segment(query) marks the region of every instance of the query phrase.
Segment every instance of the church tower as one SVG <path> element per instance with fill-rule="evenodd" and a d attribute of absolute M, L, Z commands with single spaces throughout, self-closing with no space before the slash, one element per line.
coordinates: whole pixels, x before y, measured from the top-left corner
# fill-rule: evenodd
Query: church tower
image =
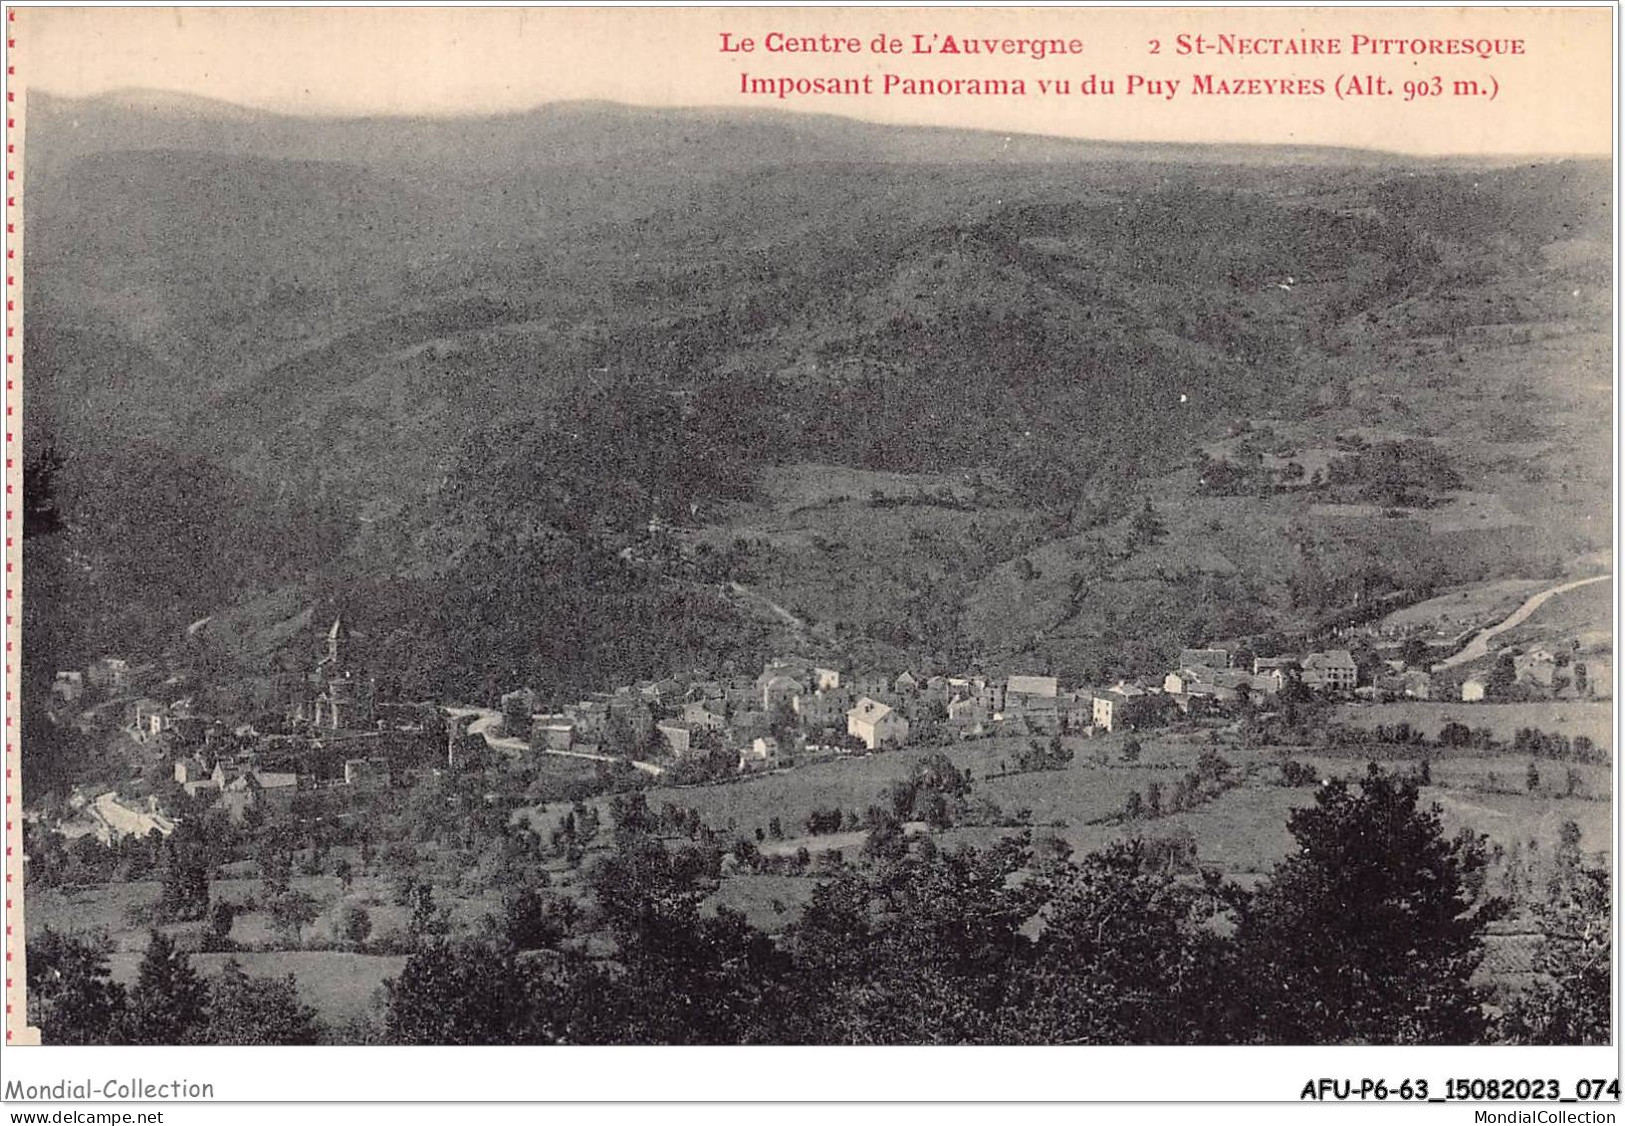
<path fill-rule="evenodd" d="M 336 616 L 325 637 L 325 653 L 318 662 L 312 678 L 318 687 L 311 718 L 318 728 L 339 729 L 369 726 L 373 719 L 373 686 L 344 664 L 344 648 L 349 636 L 340 616 Z"/>
<path fill-rule="evenodd" d="M 327 634 L 326 643 L 326 654 L 320 664 L 330 666 L 336 671 L 342 667 L 341 656 L 341 648 L 343 643 L 347 638 L 347 634 L 343 626 L 341 614 L 334 619 Z"/>

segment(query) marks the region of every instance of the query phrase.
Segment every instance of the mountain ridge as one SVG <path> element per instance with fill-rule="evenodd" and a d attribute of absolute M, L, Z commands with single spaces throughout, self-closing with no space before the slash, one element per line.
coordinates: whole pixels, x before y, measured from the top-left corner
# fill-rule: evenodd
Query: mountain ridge
<path fill-rule="evenodd" d="M 1387 163 L 1412 167 L 1500 167 L 1533 161 L 1608 159 L 1605 155 L 1458 157 L 1431 157 L 1377 149 L 1323 145 L 1214 143 L 1193 141 L 1139 142 L 950 126 L 878 122 L 832 113 L 730 105 L 666 107 L 593 99 L 544 102 L 524 109 L 444 115 L 400 114 L 298 114 L 157 89 L 136 88 L 79 97 L 34 90 L 28 93 L 28 114 L 54 118 L 90 112 L 121 119 L 106 129 L 139 138 L 142 129 L 129 129 L 129 122 L 206 129 L 216 125 L 253 123 L 287 132 L 318 131 L 347 140 L 326 143 L 335 155 L 367 131 L 397 132 L 423 140 L 444 138 L 452 126 L 475 131 L 571 124 L 612 132 L 617 123 L 685 125 L 788 133 L 802 143 L 833 143 L 841 132 L 868 147 L 846 153 L 889 162 L 996 160 L 1009 163 L 1123 160 L 1270 165 L 1301 163 L 1332 165 Z M 220 133 L 200 133 L 218 149 L 228 139 Z M 408 142 L 394 142 L 395 160 Z M 604 159 L 599 152 L 583 159 Z M 97 123 L 80 122 L 81 130 Z"/>
<path fill-rule="evenodd" d="M 948 652 L 1121 673 L 1204 631 L 1317 622 L 1350 601 L 1484 568 L 1539 571 L 1598 501 L 1587 384 L 1555 373 L 1596 369 L 1608 295 L 1608 167 L 1593 161 L 1475 168 L 1413 160 L 1292 165 L 1137 159 L 1012 162 L 999 137 L 770 114 L 733 125 L 593 105 L 569 111 L 540 157 L 524 148 L 540 117 L 485 123 L 475 137 L 392 156 L 450 127 L 287 120 L 211 131 L 150 113 L 145 132 L 33 114 L 25 205 L 33 225 L 24 272 L 27 448 L 56 445 L 76 495 L 98 510 L 144 509 L 207 463 L 218 504 L 180 508 L 206 546 L 230 541 L 235 522 L 280 529 L 302 509 L 321 525 L 291 556 L 248 539 L 231 603 L 268 591 L 344 609 L 385 643 L 405 691 L 473 693 L 518 676 L 597 685 L 630 660 L 640 675 L 786 642 L 729 593 L 733 581 L 807 618 L 823 644 L 923 661 Z M 1313 494 L 1208 498 L 1190 467 L 1193 450 L 1266 419 L 1292 429 L 1281 448 L 1322 449 L 1349 428 L 1438 441 L 1552 537 L 1441 532 L 1428 550 L 1429 513 L 1319 514 Z M 187 568 L 214 570 L 132 520 L 116 542 L 80 525 L 28 570 L 86 647 L 136 649 L 223 607 L 219 581 L 185 598 Z M 837 492 L 792 521 L 760 490 L 766 470 L 821 466 L 918 480 L 925 499 L 902 509 Z M 1111 539 L 1149 498 L 1168 514 L 1181 548 L 1125 565 Z M 1532 417 L 1555 418 L 1580 464 L 1541 454 L 1545 486 L 1509 458 Z M 140 443 L 143 458 L 174 461 L 142 476 L 95 474 L 82 461 Z M 234 150 L 127 152 L 129 139 L 202 142 L 229 132 Z M 1189 567 L 1203 538 L 1223 538 L 1234 574 Z M 980 480 L 970 511 L 931 499 L 948 480 Z M 164 602 L 145 603 L 139 562 L 162 560 Z M 1372 547 L 1387 535 L 1421 554 L 1401 569 Z M 676 521 L 679 545 L 647 532 Z"/>

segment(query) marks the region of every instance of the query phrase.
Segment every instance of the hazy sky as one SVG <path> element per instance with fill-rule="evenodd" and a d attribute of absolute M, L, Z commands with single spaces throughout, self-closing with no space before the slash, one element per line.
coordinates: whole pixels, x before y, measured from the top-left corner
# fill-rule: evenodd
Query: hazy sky
<path fill-rule="evenodd" d="M 19 9 L 13 58 L 21 86 L 74 96 L 151 87 L 288 112 L 455 114 L 523 109 L 554 100 L 597 98 L 647 105 L 728 105 L 835 113 L 878 121 L 954 125 L 1107 139 L 1332 144 L 1423 153 L 1605 153 L 1612 147 L 1611 10 L 1588 9 L 1133 9 L 629 8 L 525 9 L 183 8 Z M 1070 79 L 1076 90 L 1090 74 L 1117 82 L 1116 96 L 922 97 L 901 94 L 778 99 L 740 94 L 741 76 L 870 78 L 877 89 L 884 75 L 981 78 Z M 1080 39 L 1083 53 L 1052 58 L 874 55 L 867 47 L 882 32 L 911 43 L 914 33 Z M 1349 55 L 1355 37 L 1522 39 L 1523 54 L 1483 58 Z M 1268 38 L 1316 37 L 1341 42 L 1340 57 L 1181 55 L 1179 35 L 1217 38 L 1222 32 Z M 1227 79 L 1320 79 L 1327 93 L 1313 96 L 1192 94 L 1199 73 Z M 762 45 L 772 33 L 856 36 L 864 48 L 857 55 L 767 53 Z M 1337 99 L 1337 76 L 1382 77 L 1394 94 Z M 1127 90 L 1130 75 L 1179 81 L 1175 96 Z M 759 41 L 754 54 L 723 54 L 719 49 L 722 32 Z M 1438 79 L 1440 91 L 1405 100 L 1402 84 Z M 1497 96 L 1455 94 L 1457 80 L 1498 88 Z"/>

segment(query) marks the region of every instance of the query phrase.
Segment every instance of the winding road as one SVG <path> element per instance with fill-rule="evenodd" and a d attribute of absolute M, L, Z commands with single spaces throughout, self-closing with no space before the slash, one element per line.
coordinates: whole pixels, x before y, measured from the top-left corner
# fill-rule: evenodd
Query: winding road
<path fill-rule="evenodd" d="M 1521 624 L 1551 598 L 1594 583 L 1611 580 L 1611 573 L 1560 584 L 1537 593 L 1524 602 L 1500 623 L 1486 628 L 1473 636 L 1459 652 L 1432 666 L 1434 672 L 1446 670 L 1488 656 L 1490 641 L 1495 637 Z"/>
<path fill-rule="evenodd" d="M 482 736 L 490 748 L 510 754 L 523 753 L 532 749 L 527 741 L 514 737 L 495 734 L 502 722 L 502 714 L 496 710 L 471 706 L 458 705 L 441 707 L 444 714 L 454 718 L 475 717 L 466 730 L 466 734 Z M 539 753 L 609 763 L 626 761 L 609 755 L 570 750 L 541 749 Z M 664 775 L 665 769 L 653 763 L 632 760 L 632 765 L 639 770 L 654 776 Z"/>
<path fill-rule="evenodd" d="M 783 606 L 764 595 L 736 581 L 729 581 L 726 585 L 726 589 L 764 609 L 774 618 L 799 633 L 805 633 L 808 627 L 802 619 Z"/>

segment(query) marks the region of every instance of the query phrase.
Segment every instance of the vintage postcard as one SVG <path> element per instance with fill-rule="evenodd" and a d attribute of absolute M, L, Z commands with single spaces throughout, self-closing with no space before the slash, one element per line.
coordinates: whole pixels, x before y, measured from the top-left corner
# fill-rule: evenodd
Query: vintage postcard
<path fill-rule="evenodd" d="M 656 8 L 21 7 L 7 8 L 7 1044 L 9 1101 L 186 1104 L 250 1100 L 640 1098 L 1248 1099 L 1329 1102 L 1615 1102 L 1614 7 Z M 636 1095 L 603 1084 L 615 1046 L 704 1046 L 703 1057 L 644 1052 Z M 930 1048 L 817 1073 L 795 1063 L 825 1046 Z M 399 1045 L 569 1050 L 457 1055 L 456 1068 L 401 1067 Z M 280 1045 L 331 1046 L 330 1063 L 290 1079 Z M 944 1052 L 1018 1046 L 993 1070 Z M 263 1049 L 138 1055 L 134 1046 Z"/>

